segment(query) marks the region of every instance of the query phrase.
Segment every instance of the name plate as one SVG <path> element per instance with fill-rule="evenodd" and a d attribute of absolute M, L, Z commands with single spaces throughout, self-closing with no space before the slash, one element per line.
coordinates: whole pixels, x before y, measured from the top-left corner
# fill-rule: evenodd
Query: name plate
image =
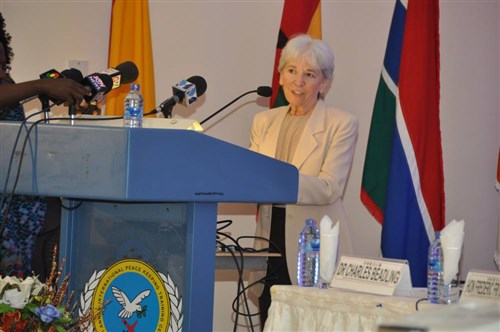
<path fill-rule="evenodd" d="M 471 270 L 467 275 L 466 282 L 463 289 L 459 302 L 463 302 L 473 300 L 484 300 L 496 302 L 500 303 L 500 273 L 491 272 L 487 271 L 483 271 Z"/>
<path fill-rule="evenodd" d="M 409 267 L 406 261 L 400 260 L 373 259 L 356 257 L 342 256 L 339 262 L 330 286 L 334 288 L 338 288 L 379 295 L 398 296 L 412 296 L 412 288 Z"/>

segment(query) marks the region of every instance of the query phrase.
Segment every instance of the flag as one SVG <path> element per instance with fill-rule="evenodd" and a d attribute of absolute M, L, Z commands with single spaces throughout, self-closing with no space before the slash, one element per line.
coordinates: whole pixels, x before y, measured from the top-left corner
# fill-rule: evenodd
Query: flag
<path fill-rule="evenodd" d="M 152 50 L 149 11 L 149 5 L 147 0 L 134 1 L 120 0 L 113 0 L 112 5 L 110 35 L 109 54 L 108 63 L 109 67 L 114 67 L 126 61 L 132 61 L 137 65 L 139 72 L 139 76 L 135 83 L 140 84 L 144 102 L 144 110 L 148 112 L 156 107 L 154 76 L 154 70 Z M 106 115 L 123 115 L 124 105 L 124 99 L 130 88 L 130 84 L 125 84 L 118 88 L 113 90 L 107 94 L 106 101 Z"/>
<path fill-rule="evenodd" d="M 306 33 L 311 36 L 318 39 L 322 39 L 321 20 L 321 0 L 285 0 L 277 43 L 275 56 L 275 60 L 273 72 L 272 86 L 273 94 L 269 103 L 274 107 L 280 106 L 288 104 L 285 98 L 282 90 L 279 84 L 279 78 L 278 65 L 282 50 L 290 38 L 299 33 Z"/>
<path fill-rule="evenodd" d="M 383 68 L 375 100 L 362 179 L 361 200 L 370 212 L 382 225 L 381 250 L 385 258 L 408 259 L 413 286 L 418 287 L 426 287 L 427 256 L 429 244 L 434 239 L 435 231 L 440 231 L 444 226 L 444 184 L 439 109 L 439 7 L 438 0 L 407 0 L 407 7 L 402 1 L 397 0 L 395 6 L 386 49 Z"/>
<path fill-rule="evenodd" d="M 496 250 L 494 256 L 494 260 L 496 264 L 498 270 L 500 271 L 500 218 L 498 221 L 498 228 L 497 237 Z M 496 188 L 499 193 L 500 193 L 500 149 L 499 147 L 498 156 L 497 166 L 496 183 Z"/>
<path fill-rule="evenodd" d="M 500 191 L 500 149 L 499 149 L 497 165 L 497 170 L 496 181 L 496 185 L 497 191 Z"/>

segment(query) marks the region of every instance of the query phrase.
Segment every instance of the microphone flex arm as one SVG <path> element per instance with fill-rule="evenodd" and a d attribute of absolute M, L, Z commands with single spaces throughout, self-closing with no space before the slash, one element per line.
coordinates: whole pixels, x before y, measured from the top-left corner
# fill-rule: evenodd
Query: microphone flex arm
<path fill-rule="evenodd" d="M 201 125 L 212 118 L 213 117 L 218 114 L 225 109 L 243 97 L 251 93 L 256 93 L 257 91 L 258 90 L 253 90 L 245 93 L 236 98 L 224 106 L 216 112 L 206 118 L 200 122 L 200 126 Z"/>

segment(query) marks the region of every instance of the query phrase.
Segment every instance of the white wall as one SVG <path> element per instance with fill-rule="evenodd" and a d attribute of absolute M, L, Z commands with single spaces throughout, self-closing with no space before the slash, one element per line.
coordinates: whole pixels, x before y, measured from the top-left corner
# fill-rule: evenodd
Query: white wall
<path fill-rule="evenodd" d="M 441 122 L 446 196 L 446 220 L 465 219 L 466 233 L 462 266 L 462 276 L 471 268 L 494 270 L 493 258 L 499 217 L 498 198 L 494 185 L 499 143 L 500 65 L 500 5 L 498 1 L 441 1 Z M 277 34 L 281 17 L 282 1 L 151 1 L 150 8 L 154 52 L 157 104 L 170 96 L 172 83 L 193 75 L 206 77 L 209 89 L 194 109 L 174 108 L 174 116 L 202 120 L 240 94 L 261 85 L 270 85 Z M 361 177 L 372 109 L 393 9 L 393 1 L 323 1 L 323 37 L 333 47 L 336 55 L 335 81 L 327 102 L 352 112 L 360 118 L 360 130 L 353 168 L 345 196 L 345 203 L 351 221 L 356 254 L 374 256 L 378 254 L 380 227 L 368 213 L 359 200 Z M 89 60 L 89 73 L 106 68 L 107 60 L 111 1 L 69 1 L 61 2 L 0 0 L 0 7 L 12 35 L 15 54 L 13 76 L 19 81 L 30 80 L 49 68 L 66 69 L 70 59 Z M 266 108 L 267 100 L 248 96 L 207 123 L 205 133 L 243 147 L 247 145 L 253 114 Z M 214 331 L 232 330 L 230 304 L 236 288 L 233 274 L 218 270 L 216 283 Z M 253 208 L 247 205 L 225 204 L 220 207 L 220 215 L 234 219 L 233 234 L 250 235 L 253 231 Z"/>

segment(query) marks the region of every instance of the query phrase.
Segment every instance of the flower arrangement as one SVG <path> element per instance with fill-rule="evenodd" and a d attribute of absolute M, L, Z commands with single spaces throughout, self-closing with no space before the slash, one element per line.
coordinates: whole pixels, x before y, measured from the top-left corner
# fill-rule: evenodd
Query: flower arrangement
<path fill-rule="evenodd" d="M 69 276 L 61 277 L 64 261 L 59 269 L 57 269 L 56 258 L 56 249 L 54 249 L 51 272 L 45 284 L 41 283 L 36 276 L 21 279 L 14 277 L 0 277 L 0 332 L 73 332 L 82 331 L 81 326 L 88 326 L 93 317 L 91 313 L 77 319 L 73 319 L 76 309 L 76 304 L 70 310 L 70 304 L 72 301 L 73 293 L 67 295 L 69 280 Z"/>

